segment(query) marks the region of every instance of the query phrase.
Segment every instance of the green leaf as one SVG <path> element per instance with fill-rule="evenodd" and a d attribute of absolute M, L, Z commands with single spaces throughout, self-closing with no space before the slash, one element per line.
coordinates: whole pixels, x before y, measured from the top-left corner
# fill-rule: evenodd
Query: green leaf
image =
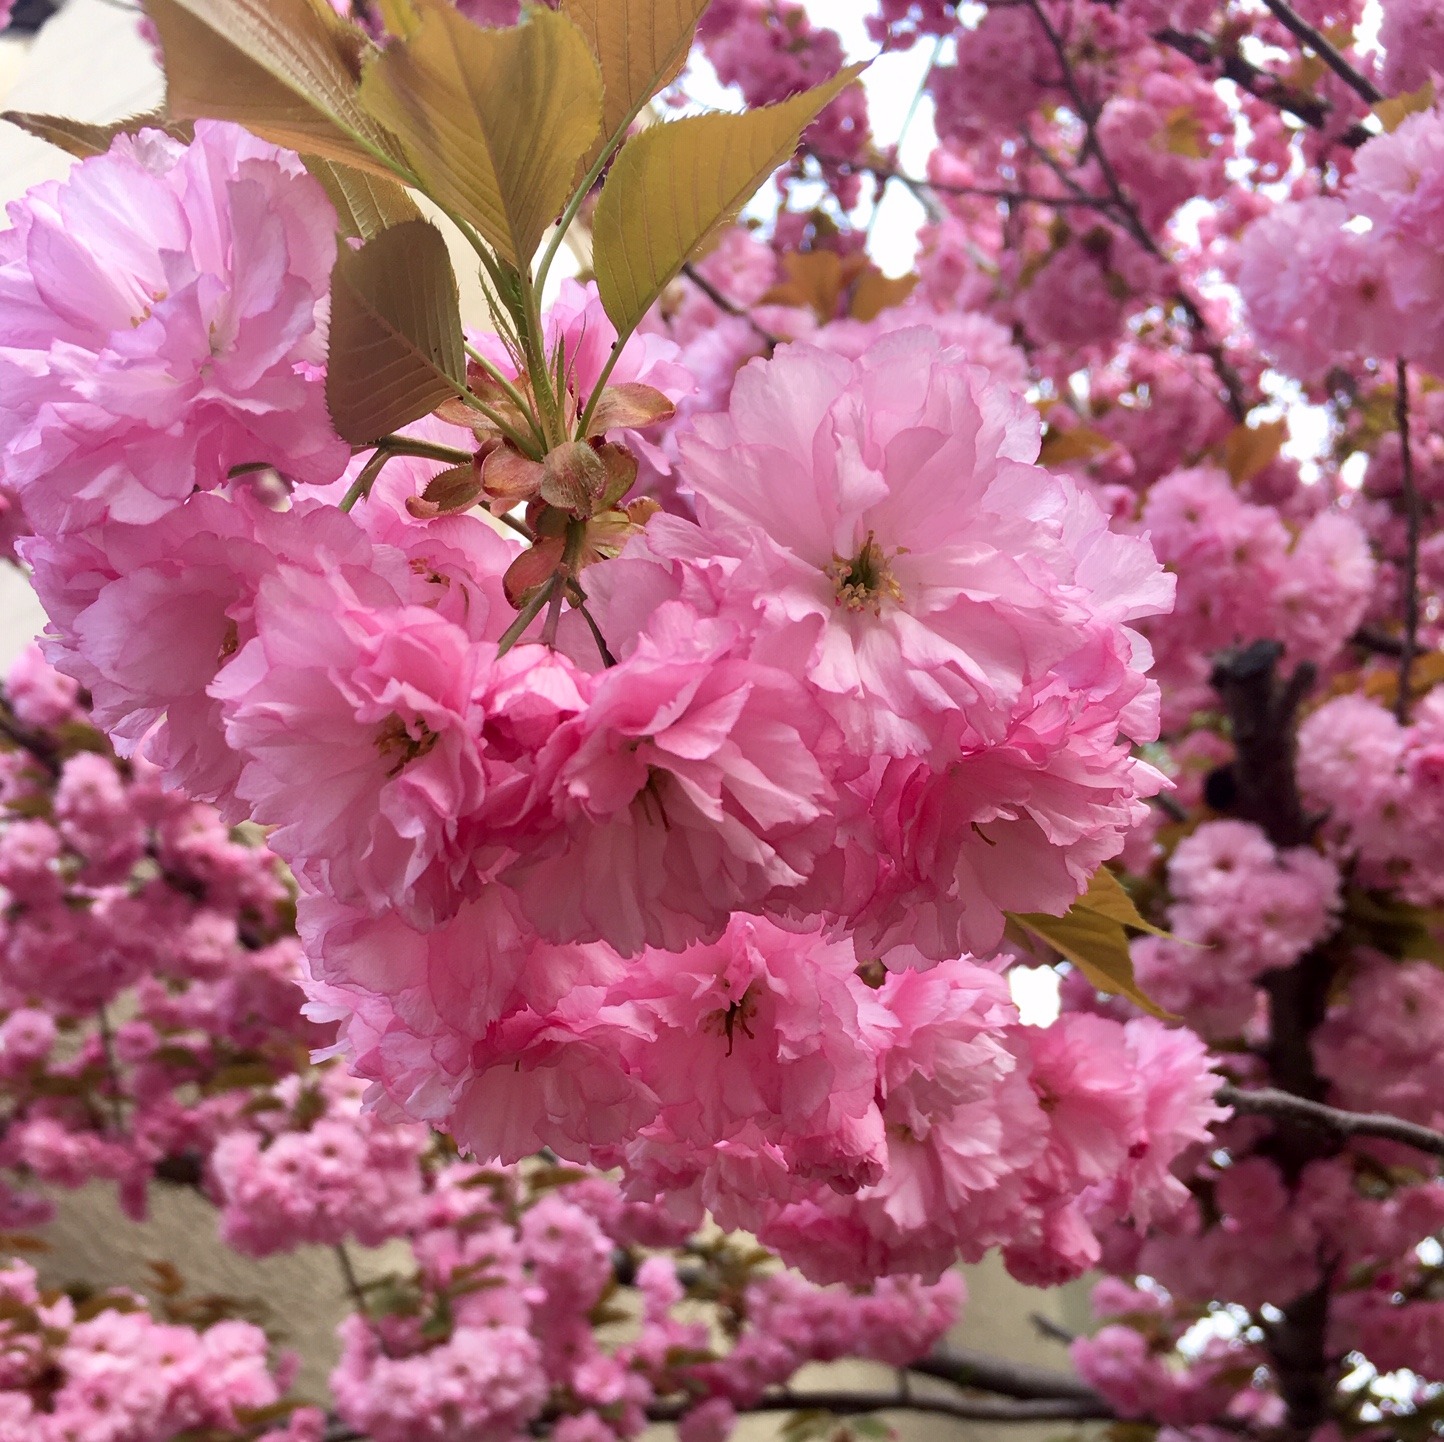
<path fill-rule="evenodd" d="M 324 0 L 145 0 L 146 10 L 160 34 L 167 84 L 167 112 L 178 119 L 212 118 L 237 122 L 276 143 L 389 176 L 405 166 L 395 140 L 362 108 L 357 94 L 362 56 L 370 44 L 358 29 L 341 20 Z"/>
<path fill-rule="evenodd" d="M 418 219 L 384 229 L 357 251 L 344 246 L 333 271 L 327 401 L 338 434 L 355 445 L 368 444 L 423 416 L 465 389 L 465 357 L 457 284 L 444 239 L 435 227 Z"/>
<path fill-rule="evenodd" d="M 1094 428 L 1080 424 L 1065 430 L 1056 430 L 1050 425 L 1045 429 L 1038 463 L 1044 466 L 1058 466 L 1076 460 L 1088 460 L 1112 448 L 1115 443 L 1112 438 Z"/>
<path fill-rule="evenodd" d="M 369 239 L 392 226 L 423 218 L 419 209 L 404 186 L 373 173 L 317 156 L 302 156 L 307 168 L 323 187 L 336 210 L 341 231 L 346 236 Z"/>
<path fill-rule="evenodd" d="M 1038 913 L 1011 914 L 1011 920 L 1071 961 L 1097 990 L 1125 998 L 1150 1014 L 1169 1021 L 1178 1019 L 1158 1006 L 1138 985 L 1134 974 L 1126 926 L 1161 934 L 1140 917 L 1126 893 L 1106 867 L 1099 870 L 1086 893 L 1061 917 Z"/>
<path fill-rule="evenodd" d="M 78 158 L 83 159 L 106 153 L 118 135 L 133 134 L 148 128 L 161 130 L 187 143 L 193 138 L 193 128 L 188 123 L 175 121 L 158 111 L 133 116 L 107 124 L 90 124 L 65 117 L 7 110 L 0 118 Z"/>
<path fill-rule="evenodd" d="M 379 0 L 378 7 L 382 22 L 388 34 L 403 39 L 412 39 L 420 27 L 420 16 L 412 0 Z"/>
<path fill-rule="evenodd" d="M 1088 889 L 1080 904 L 1126 927 L 1150 933 L 1164 938 L 1169 934 L 1147 921 L 1138 911 L 1131 897 L 1111 870 L 1107 866 L 1099 868 L 1091 880 Z"/>
<path fill-rule="evenodd" d="M 446 210 L 471 222 L 504 261 L 518 270 L 530 260 L 545 229 L 567 204 L 579 163 L 600 130 L 603 87 L 596 62 L 581 32 L 565 16 L 540 8 L 530 11 L 523 24 L 506 30 L 484 29 L 465 19 L 444 0 L 414 0 L 422 20 L 412 39 L 392 44 L 366 67 L 360 96 L 372 115 L 398 136 L 427 193 Z"/>
<path fill-rule="evenodd" d="M 692 45 L 697 23 L 709 0 L 562 0 L 562 10 L 585 36 L 599 63 L 604 90 L 604 100 L 601 133 L 588 159 L 594 160 L 602 147 L 639 113 L 642 107 L 679 75 Z"/>
<path fill-rule="evenodd" d="M 420 496 L 407 497 L 406 506 L 409 513 L 418 519 L 431 519 L 439 515 L 465 511 L 476 504 L 482 493 L 481 481 L 476 466 L 469 462 L 442 471 L 430 480 Z"/>
<path fill-rule="evenodd" d="M 781 103 L 742 114 L 710 114 L 653 126 L 627 143 L 618 155 L 599 199 L 594 222 L 594 268 L 603 305 L 620 333 L 628 334 L 686 262 L 700 252 L 722 227 L 726 226 L 773 171 L 791 157 L 807 124 L 857 76 L 863 67 L 853 65 L 829 81 Z"/>
<path fill-rule="evenodd" d="M 1393 133 L 1409 115 L 1432 109 L 1436 99 L 1434 82 L 1430 77 L 1418 89 L 1381 100 L 1372 106 L 1373 113 L 1378 117 L 1386 132 Z"/>

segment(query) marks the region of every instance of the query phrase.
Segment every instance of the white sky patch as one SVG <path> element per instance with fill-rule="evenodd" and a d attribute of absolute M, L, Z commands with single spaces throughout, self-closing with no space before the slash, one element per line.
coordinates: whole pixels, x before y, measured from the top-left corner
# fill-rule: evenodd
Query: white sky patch
<path fill-rule="evenodd" d="M 1056 1020 L 1060 1012 L 1059 977 L 1055 970 L 1048 966 L 1037 967 L 1015 966 L 1006 974 L 1014 1003 L 1018 1008 L 1021 1022 L 1026 1025 L 1047 1026 Z"/>

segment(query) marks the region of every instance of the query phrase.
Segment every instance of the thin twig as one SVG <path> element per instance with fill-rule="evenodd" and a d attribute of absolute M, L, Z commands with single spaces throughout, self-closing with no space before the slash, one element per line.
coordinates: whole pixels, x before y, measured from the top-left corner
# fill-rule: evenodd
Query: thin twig
<path fill-rule="evenodd" d="M 1110 204 L 1110 197 L 1083 193 L 1072 193 L 1065 195 L 1039 193 L 1016 188 L 951 184 L 909 175 L 897 169 L 882 166 L 843 162 L 839 166 L 847 174 L 862 174 L 885 180 L 895 180 L 911 190 L 925 190 L 952 197 L 992 199 L 1012 204 L 1032 203 L 1050 207 L 1079 207 L 1104 208 Z"/>
<path fill-rule="evenodd" d="M 387 462 L 393 458 L 394 452 L 383 446 L 379 446 L 363 467 L 339 504 L 338 509 L 345 513 L 351 511 L 358 502 L 367 498 L 374 483 Z"/>
<path fill-rule="evenodd" d="M 938 66 L 947 38 L 945 34 L 939 34 L 935 40 L 931 57 L 922 72 L 892 150 L 893 155 L 900 155 L 908 134 L 916 118 L 925 96 L 932 73 Z M 865 242 L 872 237 L 885 195 L 887 180 L 884 176 L 882 190 L 878 194 L 866 227 Z M 930 223 L 936 224 L 942 217 L 933 215 L 926 202 L 922 202 Z M 914 196 L 918 197 L 917 188 L 901 177 L 897 177 Z"/>
<path fill-rule="evenodd" d="M 1305 1123 L 1328 1131 L 1341 1138 L 1361 1136 L 1397 1142 L 1432 1155 L 1444 1157 L 1444 1134 L 1427 1127 L 1382 1113 L 1359 1113 L 1342 1110 L 1275 1088 L 1240 1088 L 1225 1084 L 1216 1093 L 1216 1100 L 1240 1112 Z"/>
<path fill-rule="evenodd" d="M 333 1245 L 333 1252 L 336 1257 L 347 1295 L 353 1309 L 360 1318 L 370 1323 L 370 1313 L 365 1291 L 354 1268 L 349 1252 L 344 1242 L 338 1242 Z M 391 1353 L 388 1342 L 378 1329 L 372 1327 L 372 1331 L 383 1354 L 389 1357 Z"/>
<path fill-rule="evenodd" d="M 565 585 L 560 582 L 560 578 L 555 578 L 552 584 L 542 636 L 542 643 L 552 650 L 556 648 L 557 636 L 565 593 Z"/>
<path fill-rule="evenodd" d="M 488 511 L 490 518 L 507 527 L 528 541 L 534 542 L 536 538 L 534 531 L 526 523 L 507 513 L 498 513 Z"/>
<path fill-rule="evenodd" d="M 1085 129 L 1085 141 L 1078 158 L 1095 157 L 1111 203 L 1099 210 L 1113 217 L 1149 255 L 1174 269 L 1173 263 L 1144 225 L 1133 202 L 1129 198 L 1097 132 L 1099 109 L 1085 97 L 1067 53 L 1064 41 L 1040 0 L 1025 0 L 1040 25 L 1061 68 L 1063 82 L 1075 112 Z M 1215 337 L 1202 312 L 1180 283 L 1169 300 L 1183 312 L 1194 338 L 1195 348 L 1207 358 L 1226 394 L 1229 410 L 1235 422 L 1243 423 L 1250 408 L 1244 394 L 1241 378 L 1227 359 L 1221 342 Z M 1066 176 L 1043 148 L 1034 149 L 1075 194 L 1083 193 L 1077 182 Z"/>
<path fill-rule="evenodd" d="M 1078 1339 L 1076 1334 L 1053 1320 L 1040 1313 L 1032 1313 L 1028 1319 L 1042 1338 L 1069 1346 Z"/>
<path fill-rule="evenodd" d="M 97 1007 L 98 1029 L 110 1085 L 111 1116 L 117 1133 L 124 1133 L 126 1120 L 122 1096 L 122 1089 L 113 1033 L 106 1008 L 102 1005 Z"/>
<path fill-rule="evenodd" d="M 604 667 L 610 669 L 619 664 L 616 657 L 611 651 L 599 626 L 584 600 L 572 602 L 574 607 L 580 613 L 588 627 L 598 648 Z"/>
<path fill-rule="evenodd" d="M 1301 17 L 1283 0 L 1264 0 L 1266 7 L 1291 33 L 1318 56 L 1333 72 L 1371 106 L 1385 99 L 1383 92 L 1347 61 L 1334 45 L 1315 27 Z"/>
<path fill-rule="evenodd" d="M 1350 638 L 1350 643 L 1364 650 L 1385 656 L 1398 657 L 1403 653 L 1404 643 L 1402 639 L 1372 626 L 1365 625 L 1359 627 Z"/>
<path fill-rule="evenodd" d="M 1201 33 L 1165 28 L 1151 36 L 1156 42 L 1174 50 L 1204 68 L 1216 68 L 1220 77 L 1229 80 L 1255 99 L 1295 118 L 1316 131 L 1325 129 L 1336 109 L 1330 100 L 1293 88 L 1280 76 L 1247 60 L 1234 44 L 1224 45 Z M 1356 122 L 1335 138 L 1338 144 L 1352 150 L 1372 139 L 1374 132 Z"/>
<path fill-rule="evenodd" d="M 443 461 L 451 465 L 469 464 L 475 458 L 472 451 L 430 442 L 398 434 L 382 437 L 379 446 L 398 456 L 406 456 Z"/>
<path fill-rule="evenodd" d="M 558 578 L 554 576 L 550 582 L 544 585 L 539 585 L 535 595 L 528 601 L 500 639 L 497 648 L 498 656 L 505 654 L 518 643 L 526 631 L 549 600 L 553 590 L 557 584 Z"/>
<path fill-rule="evenodd" d="M 1399 656 L 1398 689 L 1395 706 L 1395 714 L 1400 724 L 1407 724 L 1413 667 L 1417 651 L 1420 614 L 1418 577 L 1422 522 L 1422 503 L 1416 480 L 1411 441 L 1407 361 L 1400 356 L 1396 362 L 1395 416 L 1401 451 L 1402 484 L 1406 524 L 1406 551 L 1404 559 L 1403 594 L 1404 632 Z"/>
<path fill-rule="evenodd" d="M 783 343 L 782 338 L 769 331 L 754 319 L 747 309 L 729 298 L 708 280 L 692 263 L 688 262 L 682 268 L 682 273 L 717 306 L 727 314 L 747 321 L 753 330 L 771 349 Z"/>

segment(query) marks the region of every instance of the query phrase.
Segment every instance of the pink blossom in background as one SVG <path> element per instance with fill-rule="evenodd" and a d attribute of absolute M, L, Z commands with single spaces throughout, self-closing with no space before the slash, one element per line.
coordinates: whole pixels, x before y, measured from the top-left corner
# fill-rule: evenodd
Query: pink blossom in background
<path fill-rule="evenodd" d="M 1381 6 L 1382 15 L 1378 38 L 1385 52 L 1381 78 L 1387 93 L 1394 94 L 1416 90 L 1434 73 L 1444 73 L 1444 18 L 1429 0 L 1387 0 Z"/>

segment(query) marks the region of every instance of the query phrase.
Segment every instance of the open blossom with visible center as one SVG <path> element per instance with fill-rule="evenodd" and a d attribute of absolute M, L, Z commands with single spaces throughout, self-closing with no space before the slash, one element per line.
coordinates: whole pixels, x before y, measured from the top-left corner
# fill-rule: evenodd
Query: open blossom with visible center
<path fill-rule="evenodd" d="M 856 973 L 857 957 L 849 941 L 783 930 L 767 920 L 738 916 L 720 942 L 694 946 L 679 954 L 648 950 L 622 975 L 612 995 L 635 1006 L 647 1036 L 628 1047 L 632 1063 L 661 1100 L 662 1110 L 626 1158 L 634 1190 L 647 1175 L 661 1193 L 680 1193 L 694 1177 L 702 1201 L 724 1226 L 757 1224 L 763 1202 L 784 1200 L 824 1183 L 848 1192 L 881 1176 L 885 1154 L 881 1118 L 874 1105 L 877 1083 L 876 1020 L 865 1026 L 863 1017 L 879 1010 Z"/>
<path fill-rule="evenodd" d="M 782 349 L 769 363 L 751 363 L 738 377 L 728 414 L 699 418 L 682 451 L 702 530 L 717 547 L 740 557 L 734 581 L 802 660 L 804 670 L 859 746 L 897 755 L 926 751 L 947 714 L 962 705 L 1009 708 L 1021 693 L 1032 664 L 1048 665 L 1056 652 L 1030 656 L 1033 629 L 1047 622 L 1052 600 L 998 543 L 998 519 L 985 500 L 992 483 L 1037 455 L 1037 424 L 1004 390 L 990 386 L 931 332 L 920 328 L 885 337 L 853 361 L 802 344 Z"/>
<path fill-rule="evenodd" d="M 329 482 L 345 467 L 349 450 L 332 431 L 323 396 L 324 306 L 336 250 L 334 213 L 323 191 L 295 156 L 256 139 L 237 126 L 201 122 L 189 147 L 155 130 L 119 138 L 107 154 L 84 161 L 66 180 L 38 187 L 9 211 L 14 228 L 0 235 L 0 451 L 6 483 L 18 493 L 34 525 L 46 533 L 76 529 L 104 519 L 147 523 L 179 504 L 194 490 L 215 488 L 235 466 L 272 464 L 299 482 Z"/>
<path fill-rule="evenodd" d="M 1150 651 L 1127 623 L 1168 606 L 1173 590 L 1146 541 L 1112 534 L 1100 509 L 1071 483 L 1031 465 L 1039 447 L 1036 416 L 931 330 L 917 328 L 885 336 L 852 360 L 798 344 L 742 371 L 727 415 L 702 418 L 682 449 L 686 478 L 695 492 L 699 524 L 690 558 L 676 523 L 632 551 L 666 550 L 676 574 L 704 575 L 716 608 L 749 618 L 753 655 L 802 675 L 841 725 L 851 757 L 869 776 L 856 786 L 872 819 L 877 877 L 850 886 L 845 908 L 867 951 L 914 944 L 934 959 L 993 948 L 1002 934 L 1002 909 L 1064 911 L 1099 864 L 1115 853 L 1163 778 L 1130 754 L 1129 741 L 1149 741 L 1157 732 L 1157 688 L 1145 678 Z"/>
<path fill-rule="evenodd" d="M 212 691 L 223 704 L 228 741 L 246 757 L 236 788 L 257 821 L 279 827 L 271 842 L 297 872 L 345 902 L 376 910 L 393 905 L 427 924 L 449 914 L 477 881 L 468 822 L 483 803 L 486 772 L 470 719 L 471 694 L 483 653 L 462 628 L 423 606 L 403 605 L 379 576 L 368 586 L 334 570 L 317 573 L 282 566 L 263 582 L 257 599 L 257 633 L 217 678 Z"/>

